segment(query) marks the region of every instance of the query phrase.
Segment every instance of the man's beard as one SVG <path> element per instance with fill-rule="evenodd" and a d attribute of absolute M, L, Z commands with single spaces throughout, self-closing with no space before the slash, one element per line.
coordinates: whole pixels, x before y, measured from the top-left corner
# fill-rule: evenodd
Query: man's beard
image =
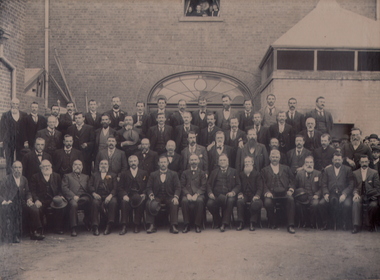
<path fill-rule="evenodd" d="M 114 109 L 119 109 L 120 106 L 116 104 L 114 105 L 113 106 Z"/>
<path fill-rule="evenodd" d="M 244 171 L 245 173 L 249 173 L 253 171 L 253 166 L 246 166 L 245 168 L 244 166 Z"/>
<path fill-rule="evenodd" d="M 50 167 L 50 169 L 42 171 L 42 174 L 45 176 L 50 176 L 52 174 L 52 170 Z"/>

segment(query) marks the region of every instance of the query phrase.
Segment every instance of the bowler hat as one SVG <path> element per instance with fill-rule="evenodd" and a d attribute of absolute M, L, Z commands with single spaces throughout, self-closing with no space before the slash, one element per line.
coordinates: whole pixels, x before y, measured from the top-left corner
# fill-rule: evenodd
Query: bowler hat
<path fill-rule="evenodd" d="M 374 139 L 379 140 L 379 138 L 377 134 L 370 134 L 372 135 L 368 136 L 368 139 Z"/>
<path fill-rule="evenodd" d="M 130 199 L 130 203 L 132 208 L 136 208 L 142 204 L 143 200 L 143 199 L 138 193 L 134 193 Z"/>
<path fill-rule="evenodd" d="M 152 216 L 156 216 L 159 212 L 161 208 L 161 204 L 156 200 L 154 199 L 149 201 L 147 207 L 149 212 Z"/>
<path fill-rule="evenodd" d="M 296 201 L 302 204 L 308 204 L 309 202 L 309 196 L 307 192 L 306 192 L 304 188 L 297 188 L 294 193 L 294 197 Z"/>
<path fill-rule="evenodd" d="M 332 143 L 336 142 L 340 143 L 341 141 L 341 140 L 335 137 L 332 137 L 331 143 L 332 141 Z"/>
<path fill-rule="evenodd" d="M 68 203 L 67 203 L 66 199 L 65 199 L 60 196 L 54 196 L 52 201 L 50 205 L 52 207 L 50 208 L 57 209 L 61 209 L 66 207 Z"/>
<path fill-rule="evenodd" d="M 24 148 L 22 149 L 21 149 L 20 153 L 23 157 L 24 156 L 30 152 L 32 151 L 28 148 Z"/>
<path fill-rule="evenodd" d="M 372 152 L 376 151 L 379 152 L 380 152 L 380 145 L 375 145 L 377 146 L 370 147 L 372 148 Z"/>

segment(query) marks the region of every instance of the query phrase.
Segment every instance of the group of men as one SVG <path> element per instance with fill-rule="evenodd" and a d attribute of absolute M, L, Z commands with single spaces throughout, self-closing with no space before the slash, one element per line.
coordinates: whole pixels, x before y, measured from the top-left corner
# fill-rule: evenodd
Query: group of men
<path fill-rule="evenodd" d="M 97 111 L 97 102 L 90 99 L 88 113 L 75 112 L 74 103 L 67 103 L 67 113 L 60 115 L 60 107 L 53 105 L 47 119 L 38 113 L 38 103 L 32 103 L 30 115 L 20 111 L 18 99 L 12 99 L 11 109 L 2 115 L 0 142 L 5 152 L 8 176 L 1 182 L 0 195 L 2 219 L 13 219 L 11 240 L 18 243 L 20 236 L 21 215 L 28 224 L 32 239 L 40 240 L 44 238 L 44 216 L 51 217 L 56 232 L 62 234 L 67 216 L 72 236 L 77 236 L 78 210 L 84 210 L 84 225 L 96 236 L 102 219 L 106 224 L 104 235 L 110 234 L 116 223 L 121 223 L 120 235 L 126 234 L 129 220 L 133 225 L 135 233 L 139 232 L 143 217 L 148 225 L 147 234 L 156 232 L 157 218 L 164 209 L 169 214 L 170 232 L 178 234 L 178 212 L 181 205 L 184 225 L 182 232 L 187 233 L 192 225 L 198 234 L 203 228 L 206 207 L 213 217 L 213 226 L 224 232 L 231 223 L 233 208 L 237 207 L 237 231 L 243 230 L 247 222 L 252 232 L 260 224 L 262 206 L 266 209 L 269 228 L 277 228 L 282 216 L 286 220 L 288 233 L 295 233 L 296 222 L 303 227 L 326 229 L 340 224 L 344 230 L 352 225 L 352 233 L 358 233 L 363 225 L 373 232 L 378 219 L 380 190 L 379 173 L 379 140 L 377 135 L 371 133 L 368 145 L 363 143 L 361 129 L 351 129 L 351 141 L 343 142 L 331 138 L 333 119 L 331 113 L 325 110 L 325 98 L 317 97 L 315 109 L 304 115 L 296 110 L 297 100 L 290 97 L 287 112 L 276 109 L 276 97 L 271 94 L 267 96 L 267 106 L 254 113 L 252 100 L 244 100 L 244 110 L 239 112 L 231 107 L 232 99 L 227 95 L 222 96 L 223 108 L 215 112 L 207 108 L 207 100 L 200 96 L 197 110 L 189 113 L 185 99 L 178 102 L 178 111 L 171 113 L 166 108 L 166 97 L 158 97 L 157 110 L 147 114 L 144 102 L 136 102 L 136 114 L 130 115 L 120 109 L 120 97 L 112 97 L 112 109 L 102 114 Z"/>

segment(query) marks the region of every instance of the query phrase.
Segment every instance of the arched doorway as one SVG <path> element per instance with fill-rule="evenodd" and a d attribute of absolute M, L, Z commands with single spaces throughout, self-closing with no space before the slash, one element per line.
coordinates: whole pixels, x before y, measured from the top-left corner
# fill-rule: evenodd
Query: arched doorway
<path fill-rule="evenodd" d="M 189 110 L 192 111 L 197 107 L 199 97 L 203 96 L 207 99 L 209 108 L 222 108 L 222 103 L 221 99 L 223 94 L 228 94 L 232 99 L 232 108 L 242 108 L 243 100 L 251 98 L 251 94 L 250 91 L 246 85 L 237 79 L 231 76 L 216 72 L 204 71 L 195 71 L 193 72 L 182 72 L 167 77 L 157 82 L 150 92 L 147 103 L 149 111 L 157 107 L 157 98 L 164 95 L 167 99 L 167 108 L 170 110 L 175 110 L 179 100 L 183 99 L 187 101 Z"/>

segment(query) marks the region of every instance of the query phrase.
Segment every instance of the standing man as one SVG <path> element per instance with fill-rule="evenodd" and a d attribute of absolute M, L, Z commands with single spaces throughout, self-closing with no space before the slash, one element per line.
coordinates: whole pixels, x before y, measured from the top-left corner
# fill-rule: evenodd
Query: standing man
<path fill-rule="evenodd" d="M 276 124 L 272 124 L 269 128 L 270 136 L 272 138 L 276 138 L 279 140 L 280 146 L 280 151 L 286 154 L 288 151 L 294 147 L 294 142 L 295 136 L 293 128 L 288 124 L 284 121 L 286 121 L 286 114 L 284 111 L 280 111 L 277 116 L 277 122 Z"/>
<path fill-rule="evenodd" d="M 269 127 L 272 125 L 276 124 L 277 122 L 276 115 L 277 117 L 278 112 L 277 108 L 275 106 L 276 99 L 275 95 L 271 94 L 268 94 L 266 98 L 267 104 L 268 105 L 258 111 L 260 112 L 263 119 L 263 126 Z"/>
<path fill-rule="evenodd" d="M 3 113 L 0 121 L 0 147 L 4 148 L 6 163 L 6 170 L 7 174 L 12 173 L 12 165 L 14 161 L 16 151 L 16 160 L 21 160 L 22 156 L 20 152 L 23 149 L 24 145 L 21 132 L 21 121 L 26 115 L 26 113 L 19 110 L 20 100 L 14 97 L 11 101 L 11 108 L 8 112 Z"/>
<path fill-rule="evenodd" d="M 165 124 L 166 118 L 165 119 L 165 114 L 161 113 L 160 112 L 157 116 L 157 125 L 150 127 L 147 134 L 147 138 L 149 138 L 151 143 L 151 148 L 155 151 L 160 155 L 165 152 L 165 146 L 168 140 L 174 140 L 173 137 L 173 130 L 171 126 Z"/>
<path fill-rule="evenodd" d="M 320 131 L 322 133 L 326 133 L 331 134 L 331 133 L 333 129 L 333 119 L 331 113 L 325 110 L 324 111 L 325 103 L 325 99 L 322 95 L 316 99 L 316 108 L 310 112 L 307 116 L 307 117 L 311 117 L 315 119 L 316 121 L 316 129 Z"/>
<path fill-rule="evenodd" d="M 256 130 L 257 140 L 258 143 L 265 145 L 265 147 L 269 150 L 270 135 L 269 131 L 269 127 L 263 126 L 262 125 L 262 116 L 260 112 L 256 112 L 253 116 L 253 121 L 254 125 L 246 128 L 246 132 L 248 132 L 249 129 L 253 128 Z"/>
<path fill-rule="evenodd" d="M 157 103 L 158 109 L 150 114 L 150 119 L 148 123 L 148 129 L 147 127 L 148 131 L 150 127 L 157 125 L 157 120 L 158 114 L 164 114 L 166 121 L 165 119 L 165 124 L 170 126 L 171 124 L 171 113 L 166 110 L 167 101 L 166 97 L 162 96 L 161 96 L 157 99 Z"/>
<path fill-rule="evenodd" d="M 184 99 L 180 99 L 178 103 L 178 111 L 175 111 L 171 116 L 171 125 L 173 128 L 174 129 L 178 126 L 183 124 L 184 122 L 184 113 L 185 113 L 187 108 L 187 104 L 185 100 Z"/>
<path fill-rule="evenodd" d="M 188 134 L 190 131 L 194 131 L 198 136 L 199 132 L 199 128 L 195 125 L 191 124 L 192 116 L 190 112 L 184 112 L 182 115 L 183 122 L 184 123 L 174 128 L 175 134 L 174 132 L 176 144 L 178 154 L 179 152 L 180 154 L 182 150 L 188 146 Z"/>
<path fill-rule="evenodd" d="M 287 229 L 289 233 L 294 234 L 295 232 L 294 226 L 295 206 L 293 195 L 294 191 L 294 177 L 289 167 L 284 165 L 279 164 L 280 158 L 280 152 L 277 150 L 272 150 L 269 157 L 270 161 L 270 165 L 262 169 L 261 174 L 264 186 L 264 206 L 267 212 L 268 217 L 268 221 L 273 229 L 277 228 L 275 217 L 276 213 L 275 212 L 275 203 L 278 202 L 284 204 L 287 218 Z"/>
<path fill-rule="evenodd" d="M 133 125 L 136 130 L 139 134 L 141 139 L 146 137 L 146 135 L 148 128 L 148 122 L 150 117 L 145 111 L 145 103 L 142 101 L 137 101 L 136 104 L 136 113 L 132 116 L 134 125 Z"/>
<path fill-rule="evenodd" d="M 89 125 L 93 127 L 95 131 L 101 127 L 101 117 L 102 115 L 98 112 L 97 111 L 98 105 L 96 101 L 92 99 L 88 102 L 89 109 L 89 113 L 88 111 L 84 116 L 85 120 L 84 122 Z"/>
<path fill-rule="evenodd" d="M 222 129 L 218 127 L 215 125 L 216 119 L 215 121 L 215 116 L 213 113 L 209 113 L 206 118 L 207 118 L 207 122 L 208 126 L 207 127 L 202 129 L 199 136 L 199 144 L 207 148 L 207 150 L 211 149 L 213 141 L 214 141 L 216 132 L 221 130 Z"/>
<path fill-rule="evenodd" d="M 372 147 L 372 155 L 373 161 L 371 167 L 379 173 L 380 176 L 380 147 L 379 145 Z"/>
<path fill-rule="evenodd" d="M 109 136 L 116 136 L 116 130 L 115 130 L 109 126 L 110 124 L 110 118 L 107 114 L 103 114 L 101 117 L 101 128 L 98 128 L 95 132 L 95 138 L 94 157 L 95 155 L 95 158 L 99 151 L 104 150 L 108 148 L 108 145 L 107 140 Z"/>
<path fill-rule="evenodd" d="M 111 123 L 110 122 L 110 127 L 116 130 L 116 131 L 122 128 L 124 121 L 125 115 L 127 115 L 127 113 L 120 109 L 121 104 L 120 97 L 116 96 L 113 96 L 112 99 L 112 109 L 106 112 L 104 112 L 108 115 L 109 115 Z"/>
<path fill-rule="evenodd" d="M 59 124 L 57 128 L 64 136 L 66 134 L 69 127 L 75 124 L 74 113 L 75 110 L 73 102 L 68 102 L 66 106 L 66 110 L 67 110 L 66 114 L 61 114 L 59 118 Z"/>
<path fill-rule="evenodd" d="M 187 233 L 190 229 L 190 212 L 194 213 L 194 219 L 195 229 L 196 233 L 200 233 L 203 220 L 205 201 L 206 200 L 205 195 L 207 181 L 207 177 L 205 172 L 199 169 L 198 166 L 200 161 L 198 155 L 191 153 L 189 161 L 190 169 L 185 170 L 182 174 L 180 180 L 181 185 L 182 189 L 182 197 L 181 206 L 183 215 L 184 225 L 183 233 Z"/>
<path fill-rule="evenodd" d="M 208 160 L 209 164 L 208 169 L 210 174 L 212 170 L 213 170 L 219 167 L 219 158 L 222 154 L 227 156 L 229 160 L 229 162 L 231 162 L 233 158 L 232 159 L 233 152 L 233 148 L 229 146 L 224 144 L 225 140 L 225 136 L 223 132 L 224 131 L 218 131 L 215 136 L 215 144 L 208 152 Z"/>
<path fill-rule="evenodd" d="M 82 153 L 78 150 L 72 147 L 73 145 L 73 138 L 70 134 L 65 134 L 63 142 L 64 148 L 62 149 L 57 150 L 53 156 L 53 164 L 54 172 L 59 173 L 62 179 L 64 175 L 73 172 L 72 167 L 75 160 L 80 160 L 83 164 L 83 158 Z"/>
<path fill-rule="evenodd" d="M 232 119 L 231 117 L 230 123 L 231 129 L 227 131 L 224 132 L 225 136 L 225 144 L 231 147 L 232 147 L 233 151 L 231 158 L 234 159 L 236 158 L 236 156 L 238 148 L 243 148 L 244 145 L 247 141 L 247 137 L 245 132 L 239 129 L 239 122 L 237 117 L 233 117 Z M 233 168 L 235 165 L 235 160 L 233 162 Z"/>
<path fill-rule="evenodd" d="M 321 132 L 315 129 L 315 127 L 316 123 L 314 118 L 310 117 L 306 119 L 306 130 L 301 131 L 300 134 L 304 137 L 305 141 L 305 148 L 306 148 L 312 152 L 316 149 L 322 146 L 320 141 L 322 134 Z"/>
<path fill-rule="evenodd" d="M 140 141 L 139 134 L 134 128 L 133 125 L 133 120 L 132 116 L 130 116 L 126 115 L 124 121 L 123 128 L 117 131 L 116 135 L 116 139 L 118 144 L 118 147 L 125 152 L 126 158 L 127 158 L 131 155 L 137 152 L 138 148 L 138 145 Z"/>
<path fill-rule="evenodd" d="M 237 170 L 229 167 L 229 163 L 228 156 L 222 153 L 219 158 L 219 168 L 213 170 L 211 173 L 207 183 L 207 190 L 208 198 L 207 207 L 213 217 L 213 221 L 215 226 L 219 228 L 221 232 L 224 232 L 227 225 L 229 225 L 231 221 L 231 216 L 233 209 L 234 205 L 236 202 L 236 196 L 239 192 L 241 187 L 240 183 L 240 179 Z M 220 215 L 220 207 L 222 210 L 222 218 Z"/>
<path fill-rule="evenodd" d="M 254 125 L 253 120 L 253 107 L 252 100 L 250 99 L 246 99 L 244 102 L 244 108 L 245 110 L 240 112 L 239 117 L 239 129 L 243 130 L 241 131 L 246 131 L 247 128 L 252 126 Z"/>
<path fill-rule="evenodd" d="M 150 226 L 147 231 L 147 233 L 152 233 L 156 232 L 155 221 L 155 216 L 153 216 L 150 210 L 150 201 L 156 200 L 159 204 L 165 204 L 168 209 L 169 207 L 170 217 L 170 232 L 174 234 L 178 234 L 178 228 L 177 230 L 178 221 L 179 197 L 181 193 L 181 187 L 179 179 L 177 173 L 168 169 L 168 159 L 164 156 L 160 156 L 159 161 L 159 170 L 156 171 L 150 174 L 147 185 L 147 194 L 149 198 L 146 207 L 147 208 L 146 215 L 146 221 Z"/>
<path fill-rule="evenodd" d="M 304 147 L 304 142 L 305 144 L 304 137 L 301 135 L 296 135 L 295 140 L 296 148 L 293 149 L 287 152 L 287 161 L 290 168 L 294 175 L 296 175 L 298 171 L 303 170 L 304 165 L 305 161 L 305 158 L 311 155 L 312 153 Z"/>
<path fill-rule="evenodd" d="M 175 152 L 176 148 L 176 145 L 174 141 L 173 140 L 169 140 L 166 145 L 166 153 L 162 154 L 167 157 L 169 162 L 168 169 L 169 169 L 178 173 L 179 177 L 180 175 L 182 170 L 181 169 L 182 166 L 181 157 L 178 153 Z"/>
<path fill-rule="evenodd" d="M 133 155 L 129 157 L 128 161 L 130 168 L 128 171 L 124 172 L 120 175 L 120 180 L 118 183 L 118 195 L 120 203 L 121 211 L 121 219 L 122 229 L 119 234 L 123 235 L 127 233 L 127 223 L 129 216 L 130 210 L 134 211 L 134 233 L 138 233 L 140 231 L 141 219 L 142 219 L 145 206 L 146 194 L 145 195 L 146 187 L 149 175 L 146 171 L 141 169 L 138 167 L 139 163 L 137 156 Z"/>
<path fill-rule="evenodd" d="M 35 142 L 34 149 L 33 149 L 23 157 L 22 163 L 23 167 L 23 174 L 27 179 L 29 183 L 31 179 L 34 174 L 39 172 L 40 170 L 40 166 L 43 160 L 47 160 L 52 163 L 52 159 L 50 155 L 44 151 L 45 145 L 45 140 L 42 138 L 37 138 Z"/>
<path fill-rule="evenodd" d="M 368 137 L 370 146 L 371 149 L 379 144 L 379 138 L 377 134 L 372 134 Z"/>
<path fill-rule="evenodd" d="M 230 125 L 229 123 L 231 118 L 235 116 L 236 114 L 235 110 L 231 109 L 231 104 L 232 100 L 230 96 L 226 94 L 225 93 L 222 97 L 222 99 L 223 109 L 216 112 L 216 126 L 221 128 L 221 130 L 225 131 L 230 129 Z"/>
<path fill-rule="evenodd" d="M 202 146 L 198 145 L 196 141 L 196 133 L 192 131 L 191 130 L 188 134 L 188 140 L 189 146 L 182 150 L 181 154 L 182 162 L 182 166 L 181 170 L 185 170 L 190 168 L 189 162 L 191 153 L 192 154 L 197 154 L 200 161 L 200 162 L 197 166 L 207 174 L 208 174 L 208 167 L 209 169 L 208 160 L 208 155 L 206 149 Z"/>
<path fill-rule="evenodd" d="M 147 171 L 149 175 L 150 174 L 154 171 L 158 169 L 158 154 L 154 151 L 150 150 L 150 142 L 148 138 L 144 138 L 141 142 L 141 150 L 137 152 L 135 154 L 138 158 L 139 162 L 138 167 L 141 169 Z"/>
<path fill-rule="evenodd" d="M 38 115 L 39 107 L 39 106 L 37 102 L 32 102 L 30 106 L 31 108 L 31 113 L 24 117 L 21 121 L 21 127 L 20 127 L 23 138 L 24 146 L 26 148 L 30 148 L 34 147 L 34 143 L 36 138 L 36 135 L 38 131 L 46 128 L 47 126 L 47 122 L 45 117 L 39 114 Z"/>
<path fill-rule="evenodd" d="M 202 129 L 207 127 L 208 126 L 207 121 L 207 115 L 212 112 L 207 109 L 207 101 L 205 97 L 200 96 L 198 100 L 198 107 L 199 109 L 193 112 L 192 115 L 192 124 L 199 127 L 199 130 L 203 130 Z"/>
<path fill-rule="evenodd" d="M 324 170 L 325 167 L 331 164 L 333 156 L 336 151 L 335 149 L 330 146 L 330 144 L 331 138 L 329 134 L 323 134 L 321 137 L 321 147 L 318 148 L 314 150 L 313 155 L 315 163 L 315 169 L 320 171 Z"/>
<path fill-rule="evenodd" d="M 57 119 L 55 116 L 51 115 L 47 117 L 47 128 L 39 130 L 36 135 L 36 138 L 43 138 L 45 141 L 45 151 L 52 156 L 54 155 L 55 151 L 62 148 L 62 145 L 63 137 L 62 133 L 54 128 L 56 127 Z"/>
<path fill-rule="evenodd" d="M 305 118 L 303 114 L 299 113 L 296 109 L 297 104 L 297 100 L 294 98 L 290 98 L 288 101 L 288 105 L 289 109 L 286 114 L 287 120 L 286 118 L 286 123 L 287 123 L 292 126 L 295 133 L 297 134 L 304 130 L 305 122 Z"/>

